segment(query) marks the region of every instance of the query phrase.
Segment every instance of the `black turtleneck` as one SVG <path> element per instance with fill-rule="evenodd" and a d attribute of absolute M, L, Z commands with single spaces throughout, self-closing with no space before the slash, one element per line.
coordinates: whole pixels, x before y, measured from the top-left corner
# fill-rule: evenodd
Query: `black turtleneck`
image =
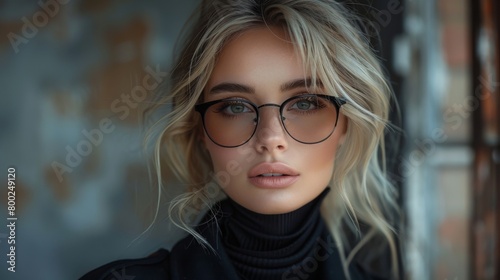
<path fill-rule="evenodd" d="M 282 275 L 295 267 L 300 266 L 302 262 L 312 255 L 325 226 L 320 214 L 320 204 L 329 191 L 328 187 L 316 198 L 300 208 L 289 213 L 270 215 L 256 213 L 247 209 L 230 199 L 221 202 L 221 208 L 224 218 L 221 226 L 223 243 L 227 254 L 242 279 L 257 279 L 261 280 L 282 279 Z"/>

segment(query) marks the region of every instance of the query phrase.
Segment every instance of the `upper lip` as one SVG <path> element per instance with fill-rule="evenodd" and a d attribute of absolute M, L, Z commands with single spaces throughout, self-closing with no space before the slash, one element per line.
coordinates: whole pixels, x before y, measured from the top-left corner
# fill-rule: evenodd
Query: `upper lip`
<path fill-rule="evenodd" d="M 265 162 L 259 164 L 255 166 L 249 171 L 248 176 L 250 178 L 259 176 L 260 175 L 268 173 L 277 173 L 290 176 L 294 176 L 299 175 L 299 172 L 297 171 L 285 164 L 280 162 Z"/>

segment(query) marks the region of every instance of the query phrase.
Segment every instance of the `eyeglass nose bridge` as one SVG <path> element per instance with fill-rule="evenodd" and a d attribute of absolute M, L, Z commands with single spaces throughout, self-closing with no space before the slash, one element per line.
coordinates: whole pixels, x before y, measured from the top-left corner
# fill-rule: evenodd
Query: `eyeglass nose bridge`
<path fill-rule="evenodd" d="M 280 108 L 281 106 L 277 104 L 269 103 L 265 103 L 267 104 L 263 104 L 257 107 L 259 109 L 262 107 L 266 107 L 271 106 Z"/>
<path fill-rule="evenodd" d="M 284 116 L 282 114 L 282 110 L 281 112 L 282 105 L 280 105 L 272 103 L 265 103 L 267 104 L 263 104 L 257 107 L 257 109 L 259 109 L 263 107 L 277 107 L 279 108 L 279 112 L 280 118 L 282 122 L 285 120 Z M 258 111 L 258 118 L 260 122 L 260 111 Z"/>

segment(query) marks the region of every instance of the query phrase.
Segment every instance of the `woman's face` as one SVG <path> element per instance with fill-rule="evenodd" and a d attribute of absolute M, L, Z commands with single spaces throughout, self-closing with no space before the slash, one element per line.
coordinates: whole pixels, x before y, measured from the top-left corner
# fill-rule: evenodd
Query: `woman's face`
<path fill-rule="evenodd" d="M 226 194 L 232 199 L 249 210 L 263 214 L 277 214 L 289 212 L 297 209 L 314 199 L 328 186 L 334 167 L 334 160 L 337 148 L 343 140 L 348 120 L 340 113 L 335 131 L 329 138 L 318 144 L 301 144 L 289 136 L 280 123 L 278 107 L 266 106 L 259 109 L 261 118 L 254 136 L 241 147 L 227 148 L 216 145 L 205 133 L 203 140 L 213 163 L 215 176 Z M 204 102 L 228 98 L 240 98 L 248 100 L 259 106 L 267 103 L 280 104 L 287 99 L 298 94 L 307 93 L 306 87 L 300 83 L 291 88 L 284 89 L 284 85 L 307 78 L 301 59 L 296 54 L 285 31 L 277 27 L 256 27 L 240 34 L 227 43 L 220 53 L 215 67 L 204 91 Z M 213 92 L 213 88 L 224 83 L 242 85 L 242 87 L 219 87 Z M 263 177 L 263 173 L 284 173 L 289 176 Z"/>

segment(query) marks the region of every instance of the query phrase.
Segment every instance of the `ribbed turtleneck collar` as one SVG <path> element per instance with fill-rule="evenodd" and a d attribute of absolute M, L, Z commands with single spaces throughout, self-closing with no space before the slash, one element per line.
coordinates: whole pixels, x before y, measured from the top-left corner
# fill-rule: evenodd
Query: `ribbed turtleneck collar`
<path fill-rule="evenodd" d="M 238 224 L 250 230 L 254 230 L 266 235 L 281 236 L 285 236 L 295 232 L 304 224 L 305 220 L 316 214 L 315 208 L 321 204 L 317 202 L 322 200 L 323 194 L 320 194 L 317 198 L 296 210 L 282 214 L 262 214 L 251 211 L 230 199 L 229 200 L 233 210 L 232 215 L 233 222 Z"/>
<path fill-rule="evenodd" d="M 224 246 L 228 255 L 243 279 L 257 279 L 261 280 L 280 279 L 282 274 L 293 266 L 298 264 L 312 254 L 313 248 L 324 229 L 324 223 L 320 215 L 321 202 L 329 191 L 327 187 L 318 197 L 298 209 L 288 213 L 271 215 L 260 214 L 249 210 L 229 199 L 220 204 L 225 217 L 222 227 L 222 233 Z"/>

